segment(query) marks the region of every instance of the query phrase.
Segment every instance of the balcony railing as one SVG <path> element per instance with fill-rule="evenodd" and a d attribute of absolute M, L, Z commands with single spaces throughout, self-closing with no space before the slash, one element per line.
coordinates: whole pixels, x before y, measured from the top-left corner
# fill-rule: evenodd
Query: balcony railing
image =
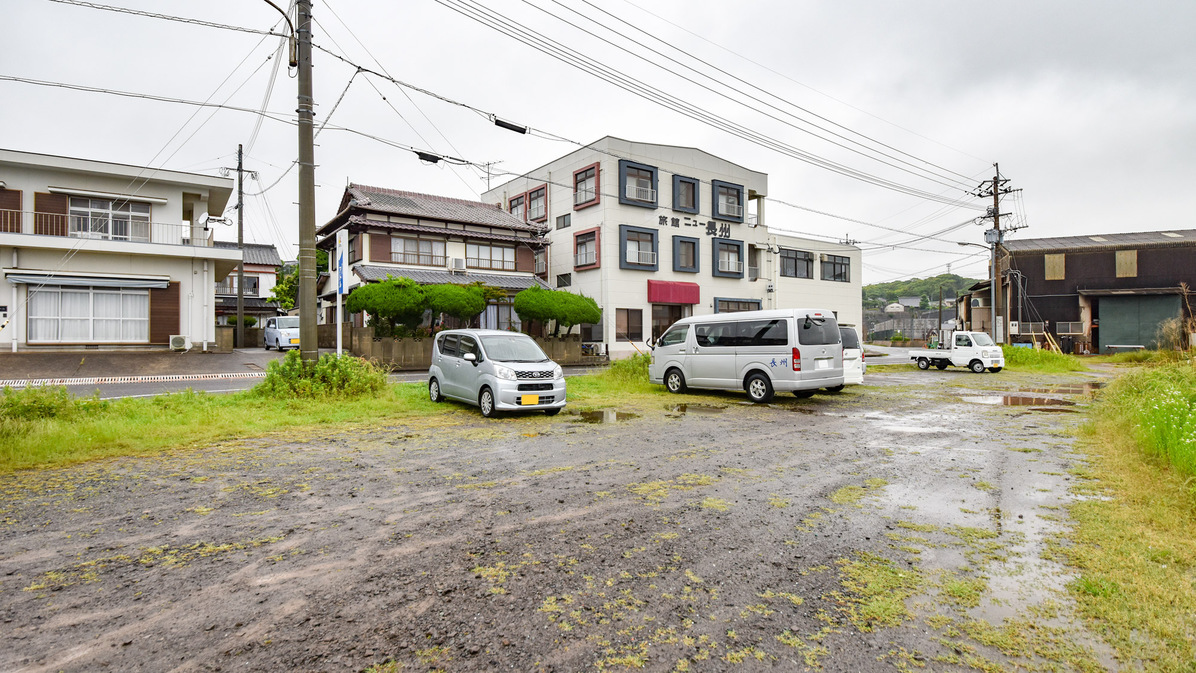
<path fill-rule="evenodd" d="M 626 260 L 628 264 L 647 265 L 656 265 L 657 253 L 653 251 L 648 251 L 628 250 L 626 253 Z"/>
<path fill-rule="evenodd" d="M 436 255 L 428 253 L 418 253 L 396 252 L 392 251 L 391 256 L 391 262 L 396 263 L 412 265 L 445 267 L 448 258 L 444 255 Z"/>
<path fill-rule="evenodd" d="M 719 271 L 729 273 L 742 273 L 743 269 L 743 263 L 739 260 L 724 260 L 720 259 L 718 263 Z"/>
<path fill-rule="evenodd" d="M 589 189 L 582 190 L 578 190 L 574 192 L 574 204 L 577 205 L 590 202 L 596 198 L 596 194 L 595 190 Z"/>
<path fill-rule="evenodd" d="M 575 255 L 575 266 L 583 266 L 592 265 L 597 263 L 597 255 L 596 251 L 590 251 L 588 252 L 580 252 Z"/>
<path fill-rule="evenodd" d="M 748 279 L 751 281 L 755 281 L 759 279 L 759 267 L 755 266 L 748 266 Z"/>
<path fill-rule="evenodd" d="M 545 209 L 543 205 L 534 205 L 529 208 L 527 218 L 530 221 L 534 221 L 542 219 L 546 217 Z"/>
<path fill-rule="evenodd" d="M 750 213 L 745 216 L 745 223 L 751 226 L 756 226 L 758 223 L 758 214 Z"/>
<path fill-rule="evenodd" d="M 167 223 L 117 217 L 94 217 L 10 210 L 0 210 L 0 233 L 13 233 L 67 238 L 117 241 L 124 242 L 213 247 L 213 231 L 202 226 L 183 223 Z"/>
<path fill-rule="evenodd" d="M 625 190 L 626 198 L 639 201 L 651 202 L 655 202 L 657 197 L 657 191 L 650 188 L 640 187 L 634 184 L 627 184 Z"/>
<path fill-rule="evenodd" d="M 535 274 L 543 274 L 547 272 L 547 265 L 546 261 L 541 260 L 535 262 Z"/>
<path fill-rule="evenodd" d="M 467 268 L 478 269 L 495 270 L 512 271 L 516 271 L 516 263 L 512 260 L 496 260 L 488 258 L 474 258 L 466 257 Z"/>
<path fill-rule="evenodd" d="M 223 282 L 217 284 L 215 292 L 218 295 L 237 295 L 236 282 Z M 246 283 L 243 297 L 259 297 L 257 284 Z"/>
<path fill-rule="evenodd" d="M 738 204 L 727 202 L 719 202 L 719 215 L 723 216 L 739 218 L 743 218 L 743 206 Z"/>
<path fill-rule="evenodd" d="M 1064 335 L 1084 335 L 1084 322 L 1080 321 L 1075 322 L 1056 322 L 1055 325 L 1057 334 Z"/>

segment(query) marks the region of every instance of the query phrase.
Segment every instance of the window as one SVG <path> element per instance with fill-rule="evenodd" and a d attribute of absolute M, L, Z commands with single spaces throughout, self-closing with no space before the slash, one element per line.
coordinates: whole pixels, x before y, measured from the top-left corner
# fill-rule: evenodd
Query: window
<path fill-rule="evenodd" d="M 237 290 L 236 275 L 234 271 L 225 280 L 217 284 L 215 293 L 225 295 L 237 295 Z M 245 288 L 243 296 L 250 297 L 257 297 L 259 290 L 259 278 L 254 276 L 244 276 Z"/>
<path fill-rule="evenodd" d="M 822 280 L 828 280 L 840 282 L 850 282 L 850 261 L 849 257 L 826 254 L 824 255 L 821 267 L 821 276 Z"/>
<path fill-rule="evenodd" d="M 760 310 L 761 300 L 747 299 L 723 299 L 715 298 L 715 313 L 725 313 Z"/>
<path fill-rule="evenodd" d="M 713 202 L 712 206 L 713 216 L 720 219 L 743 222 L 744 218 L 743 195 L 743 187 L 732 183 L 728 183 L 717 180 L 712 180 Z"/>
<path fill-rule="evenodd" d="M 430 266 L 446 266 L 445 242 L 441 240 L 432 240 L 401 238 L 391 238 L 391 261 L 395 263 Z"/>
<path fill-rule="evenodd" d="M 652 338 L 657 338 L 668 328 L 681 319 L 687 317 L 691 314 L 691 307 L 686 305 L 670 304 L 652 304 L 651 309 L 652 322 L 651 327 L 651 334 Z"/>
<path fill-rule="evenodd" d="M 454 334 L 452 335 L 441 335 L 440 340 L 439 349 L 442 355 L 455 357 L 459 354 L 458 347 L 459 335 Z"/>
<path fill-rule="evenodd" d="M 813 255 L 809 252 L 785 249 L 780 250 L 780 273 L 781 277 L 804 278 L 813 278 Z"/>
<path fill-rule="evenodd" d="M 597 324 L 582 324 L 580 327 L 581 340 L 584 342 L 602 342 L 604 339 L 604 321 L 600 320 Z"/>
<path fill-rule="evenodd" d="M 972 342 L 968 335 L 958 334 L 955 338 L 955 345 L 958 347 L 972 347 Z"/>
<path fill-rule="evenodd" d="M 360 236 L 359 234 L 354 234 L 349 237 L 348 246 L 348 260 L 350 264 L 357 262 L 362 260 L 362 256 Z"/>
<path fill-rule="evenodd" d="M 689 325 L 683 325 L 670 330 L 664 334 L 656 345 L 659 347 L 685 343 L 689 329 Z"/>
<path fill-rule="evenodd" d="M 641 341 L 643 338 L 642 319 L 642 309 L 630 309 L 616 308 L 616 341 Z"/>
<path fill-rule="evenodd" d="M 571 286 L 571 273 L 566 273 L 562 274 L 558 274 L 556 278 L 556 288 L 563 288 Z"/>
<path fill-rule="evenodd" d="M 474 243 L 466 243 L 466 263 L 469 268 L 487 269 L 511 271 L 515 271 L 515 249 L 511 247 L 488 244 Z"/>
<path fill-rule="evenodd" d="M 620 268 L 629 269 L 657 270 L 656 231 L 625 225 L 620 225 L 620 247 L 623 253 L 620 259 Z"/>
<path fill-rule="evenodd" d="M 570 227 L 571 225 L 571 214 L 567 214 L 556 217 L 556 224 L 555 228 L 558 230 Z"/>
<path fill-rule="evenodd" d="M 696 214 L 699 210 L 699 181 L 695 179 L 674 175 L 673 182 L 673 209 L 678 211 Z"/>
<path fill-rule="evenodd" d="M 574 203 L 575 209 L 597 204 L 600 198 L 598 164 L 596 163 L 574 173 Z"/>
<path fill-rule="evenodd" d="M 1116 251 L 1115 255 L 1116 277 L 1120 278 L 1133 277 L 1137 277 L 1137 250 L 1126 250 L 1124 251 Z"/>
<path fill-rule="evenodd" d="M 525 219 L 525 195 L 522 194 L 518 196 L 512 197 L 509 202 L 509 212 L 515 217 L 522 220 Z"/>
<path fill-rule="evenodd" d="M 1065 277 L 1065 254 L 1046 254 L 1044 262 L 1044 280 L 1063 280 Z"/>
<path fill-rule="evenodd" d="M 77 197 L 69 197 L 69 235 L 77 237 L 146 242 L 150 241 L 150 204 Z"/>
<path fill-rule="evenodd" d="M 30 292 L 28 306 L 28 340 L 32 343 L 128 342 L 149 343 L 149 291 L 131 289 L 45 286 Z"/>
<path fill-rule="evenodd" d="M 622 204 L 653 208 L 657 206 L 657 168 L 625 160 L 619 160 L 620 180 L 619 200 Z"/>
<path fill-rule="evenodd" d="M 744 277 L 743 264 L 743 243 L 739 241 L 716 239 L 713 246 L 713 257 L 714 267 L 712 274 L 717 277 L 731 277 L 740 278 Z"/>
<path fill-rule="evenodd" d="M 740 343 L 737 345 L 752 346 L 784 346 L 788 344 L 787 323 L 782 319 L 744 321 L 737 323 L 738 327 L 737 333 Z"/>
<path fill-rule="evenodd" d="M 536 274 L 547 274 L 547 257 L 545 249 L 538 249 L 534 251 L 534 265 Z"/>
<path fill-rule="evenodd" d="M 547 192 L 546 185 L 529 191 L 527 198 L 527 219 L 530 221 L 544 221 L 547 217 Z"/>
<path fill-rule="evenodd" d="M 695 273 L 699 271 L 699 239 L 689 237 L 673 236 L 673 271 Z"/>
<path fill-rule="evenodd" d="M 598 260 L 597 231 L 592 231 L 575 235 L 575 254 L 574 267 L 586 267 L 598 265 Z"/>

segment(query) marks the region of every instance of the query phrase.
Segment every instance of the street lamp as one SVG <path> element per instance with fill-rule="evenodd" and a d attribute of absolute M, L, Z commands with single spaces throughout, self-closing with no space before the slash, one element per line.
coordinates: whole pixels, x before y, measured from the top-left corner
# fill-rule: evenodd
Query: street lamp
<path fill-rule="evenodd" d="M 996 242 L 992 240 L 991 245 L 984 245 L 976 243 L 966 242 L 956 242 L 960 246 L 970 246 L 979 247 L 990 251 L 990 266 L 991 270 L 990 283 L 990 313 L 992 320 L 993 339 L 999 343 L 1001 342 L 997 330 L 997 317 L 996 313 L 997 297 Z M 989 238 L 986 230 L 986 239 Z"/>

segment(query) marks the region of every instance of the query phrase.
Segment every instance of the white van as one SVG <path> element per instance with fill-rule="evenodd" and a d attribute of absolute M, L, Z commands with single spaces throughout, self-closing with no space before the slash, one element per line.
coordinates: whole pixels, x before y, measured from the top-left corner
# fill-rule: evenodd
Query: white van
<path fill-rule="evenodd" d="M 745 390 L 752 402 L 767 403 L 776 391 L 788 391 L 805 398 L 821 388 L 843 389 L 844 381 L 841 338 L 839 327 L 832 311 L 817 309 L 777 309 L 689 317 L 676 322 L 655 341 L 648 344 L 652 351 L 649 373 L 650 382 L 665 385 L 670 392 L 681 393 L 688 387 L 721 390 Z"/>

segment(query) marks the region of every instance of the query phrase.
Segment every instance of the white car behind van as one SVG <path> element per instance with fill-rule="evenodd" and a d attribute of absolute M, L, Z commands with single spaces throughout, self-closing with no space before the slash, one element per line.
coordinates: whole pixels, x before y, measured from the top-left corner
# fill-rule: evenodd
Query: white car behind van
<path fill-rule="evenodd" d="M 776 391 L 791 392 L 800 397 L 807 397 L 820 388 L 841 388 L 844 383 L 841 337 L 833 311 L 817 309 L 775 309 L 688 317 L 676 322 L 655 341 L 648 344 L 652 349 L 649 382 L 665 385 L 670 392 L 679 393 L 688 388 L 746 391 L 753 402 L 769 402 Z"/>

